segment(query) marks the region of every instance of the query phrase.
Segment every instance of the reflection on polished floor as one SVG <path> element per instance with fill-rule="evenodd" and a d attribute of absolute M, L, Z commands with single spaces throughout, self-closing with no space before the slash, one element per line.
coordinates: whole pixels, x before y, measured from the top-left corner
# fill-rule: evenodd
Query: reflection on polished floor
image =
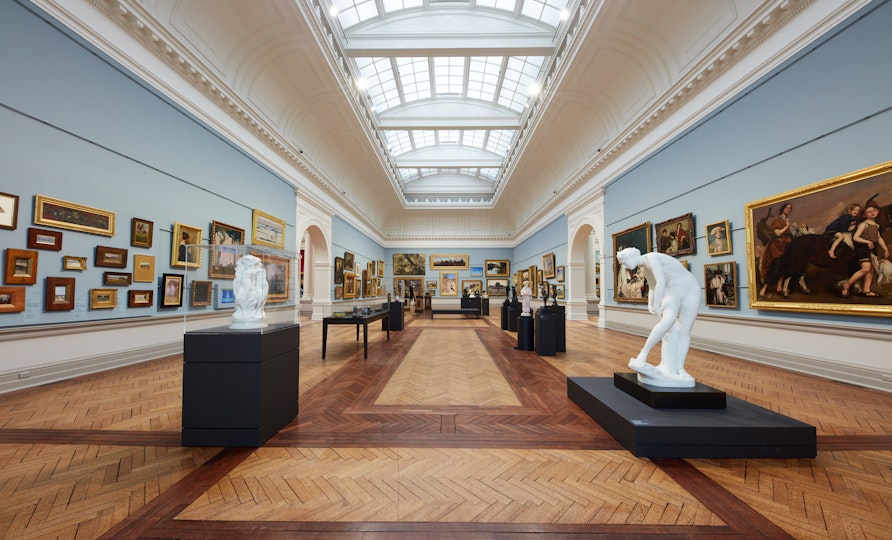
<path fill-rule="evenodd" d="M 367 361 L 352 327 L 331 327 L 326 361 L 321 361 L 321 323 L 304 319 L 301 330 L 300 407 L 299 417 L 259 449 L 180 447 L 182 358 L 169 358 L 0 396 L 0 538 L 505 538 L 574 536 L 716 538 L 885 538 L 892 527 L 892 395 L 693 350 L 687 368 L 699 380 L 744 400 L 818 426 L 817 459 L 638 459 L 628 453 L 566 397 L 566 376 L 609 376 L 622 369 L 643 338 L 597 328 L 595 321 L 567 321 L 567 352 L 550 358 L 515 349 L 516 335 L 499 329 L 498 317 L 474 319 L 409 317 L 402 333 L 371 331 Z"/>

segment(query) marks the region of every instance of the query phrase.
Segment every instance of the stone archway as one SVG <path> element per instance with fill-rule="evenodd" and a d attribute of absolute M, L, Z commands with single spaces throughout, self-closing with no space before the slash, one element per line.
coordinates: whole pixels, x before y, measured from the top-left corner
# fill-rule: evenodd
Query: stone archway
<path fill-rule="evenodd" d="M 310 223 L 303 232 L 302 240 L 303 258 L 301 262 L 304 273 L 303 293 L 300 301 L 302 308 L 309 306 L 312 312 L 311 319 L 318 320 L 330 313 L 331 307 L 330 290 L 331 292 L 332 259 L 328 240 L 323 230 L 319 225 Z"/>
<path fill-rule="evenodd" d="M 596 274 L 596 268 L 603 268 L 604 253 L 603 230 L 603 197 L 597 197 L 580 206 L 573 212 L 568 214 L 568 255 L 566 271 L 567 318 L 573 320 L 587 320 L 590 312 L 600 312 L 600 307 L 603 300 L 604 283 Z"/>

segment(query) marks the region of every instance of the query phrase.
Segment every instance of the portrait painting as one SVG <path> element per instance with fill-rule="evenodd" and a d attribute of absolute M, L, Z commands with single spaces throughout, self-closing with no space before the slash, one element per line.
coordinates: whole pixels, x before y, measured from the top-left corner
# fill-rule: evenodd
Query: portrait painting
<path fill-rule="evenodd" d="M 334 270 L 333 283 L 337 285 L 343 285 L 344 275 L 344 257 L 334 257 Z"/>
<path fill-rule="evenodd" d="M 199 228 L 179 223 L 174 223 L 172 235 L 171 260 L 171 267 L 178 268 L 198 268 L 201 264 L 201 250 L 196 246 L 202 243 L 201 232 Z"/>
<path fill-rule="evenodd" d="M 173 274 L 163 273 L 161 281 L 160 307 L 180 307 L 182 304 L 182 296 L 184 279 L 184 275 L 180 274 Z"/>
<path fill-rule="evenodd" d="M 710 256 L 718 256 L 732 253 L 731 234 L 730 224 L 728 220 L 718 222 L 706 225 L 707 251 Z"/>
<path fill-rule="evenodd" d="M 705 294 L 704 299 L 707 306 L 717 308 L 734 308 L 738 307 L 737 293 L 737 267 L 736 262 L 732 261 L 726 262 L 704 264 L 704 272 Z"/>
<path fill-rule="evenodd" d="M 658 223 L 654 225 L 656 243 L 658 252 L 673 256 L 692 255 L 696 253 L 696 236 L 694 228 L 694 220 L 692 212 L 687 214 L 673 218 L 669 220 Z"/>
<path fill-rule="evenodd" d="M 892 237 L 892 160 L 883 163 L 811 184 L 746 204 L 745 209 L 747 253 L 747 275 L 750 307 L 758 309 L 890 317 L 892 313 L 892 262 L 888 259 Z"/>
<path fill-rule="evenodd" d="M 648 286 L 641 267 L 633 271 L 621 266 L 615 255 L 624 248 L 635 247 L 643 254 L 650 252 L 652 247 L 651 236 L 651 222 L 632 227 L 612 235 L 614 259 L 614 300 L 618 302 L 647 303 Z"/>

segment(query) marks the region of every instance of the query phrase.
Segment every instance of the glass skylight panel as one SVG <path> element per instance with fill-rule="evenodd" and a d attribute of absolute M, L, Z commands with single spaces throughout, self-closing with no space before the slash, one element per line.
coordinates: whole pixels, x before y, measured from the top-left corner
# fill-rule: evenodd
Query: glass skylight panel
<path fill-rule="evenodd" d="M 464 79 L 465 57 L 434 57 L 434 64 L 435 91 L 437 95 L 446 95 L 450 94 L 459 95 L 463 93 L 464 87 Z"/>
<path fill-rule="evenodd" d="M 517 0 L 477 0 L 477 5 L 480 6 L 491 7 L 511 12 L 514 12 L 517 2 Z"/>
<path fill-rule="evenodd" d="M 408 131 L 402 130 L 392 130 L 388 131 L 383 131 L 384 138 L 392 156 L 396 157 L 405 153 L 413 149 L 412 142 Z"/>
<path fill-rule="evenodd" d="M 485 130 L 464 130 L 462 140 L 462 145 L 482 149 L 484 148 L 487 131 Z"/>
<path fill-rule="evenodd" d="M 407 182 L 416 179 L 420 177 L 419 169 L 414 168 L 410 169 L 406 168 L 402 168 L 397 170 L 400 178 L 403 182 Z"/>
<path fill-rule="evenodd" d="M 431 97 L 430 74 L 428 58 L 414 57 L 416 58 L 397 58 L 396 61 L 400 82 L 402 86 L 405 102 L 410 102 Z"/>
<path fill-rule="evenodd" d="M 560 22 L 560 12 L 567 7 L 567 0 L 525 0 L 522 7 L 522 14 L 552 26 L 557 27 Z"/>
<path fill-rule="evenodd" d="M 437 143 L 435 130 L 413 130 L 411 133 L 414 140 L 414 145 L 415 149 L 418 149 L 436 145 Z"/>
<path fill-rule="evenodd" d="M 511 143 L 515 134 L 515 130 L 492 130 L 487 141 L 486 150 L 497 154 L 501 156 L 506 156 L 511 145 Z"/>
<path fill-rule="evenodd" d="M 342 28 L 346 29 L 366 20 L 379 16 L 374 0 L 332 0 L 332 6 L 338 10 L 337 18 L 340 23 Z"/>
<path fill-rule="evenodd" d="M 438 134 L 438 139 L 440 144 L 457 144 L 459 141 L 461 133 L 460 130 L 440 130 L 436 133 Z"/>
<path fill-rule="evenodd" d="M 423 4 L 423 0 L 383 0 L 383 9 L 385 13 L 389 13 L 400 10 L 420 6 Z"/>
<path fill-rule="evenodd" d="M 489 102 L 493 102 L 498 85 L 498 81 L 502 68 L 504 57 L 471 57 L 469 63 L 467 97 L 473 99 L 480 99 Z"/>
<path fill-rule="evenodd" d="M 355 60 L 361 76 L 367 80 L 369 98 L 379 113 L 391 108 L 400 104 L 400 99 L 390 60 L 389 58 L 356 58 Z"/>
<path fill-rule="evenodd" d="M 483 179 L 488 181 L 493 182 L 498 178 L 499 173 L 501 169 L 493 167 L 487 167 L 485 168 L 479 168 L 478 171 L 477 176 Z"/>
<path fill-rule="evenodd" d="M 509 58 L 502 87 L 499 98 L 498 103 L 519 112 L 525 107 L 529 85 L 535 81 L 540 71 L 543 57 L 513 57 Z"/>

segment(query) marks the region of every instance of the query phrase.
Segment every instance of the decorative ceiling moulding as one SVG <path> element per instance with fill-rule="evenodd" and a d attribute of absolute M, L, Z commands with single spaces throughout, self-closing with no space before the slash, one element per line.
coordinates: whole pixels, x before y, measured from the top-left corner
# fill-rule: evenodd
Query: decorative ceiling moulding
<path fill-rule="evenodd" d="M 117 25 L 135 40 L 179 74 L 196 89 L 212 101 L 250 132 L 268 148 L 294 166 L 317 186 L 355 215 L 362 217 L 365 226 L 382 233 L 365 211 L 347 197 L 344 191 L 333 185 L 312 165 L 300 149 L 283 140 L 276 132 L 265 126 L 263 121 L 224 83 L 218 80 L 201 66 L 200 62 L 192 57 L 181 44 L 155 23 L 153 18 L 138 2 L 126 0 L 87 0 L 102 14 Z M 57 1 L 47 1 L 42 3 L 56 6 Z M 227 137 L 237 143 L 238 137 Z M 221 132 L 227 132 L 221 126 L 217 126 Z M 293 175 L 283 174 L 287 180 Z M 62 12 L 56 8 L 55 13 Z M 256 156 L 263 161 L 262 156 Z"/>

